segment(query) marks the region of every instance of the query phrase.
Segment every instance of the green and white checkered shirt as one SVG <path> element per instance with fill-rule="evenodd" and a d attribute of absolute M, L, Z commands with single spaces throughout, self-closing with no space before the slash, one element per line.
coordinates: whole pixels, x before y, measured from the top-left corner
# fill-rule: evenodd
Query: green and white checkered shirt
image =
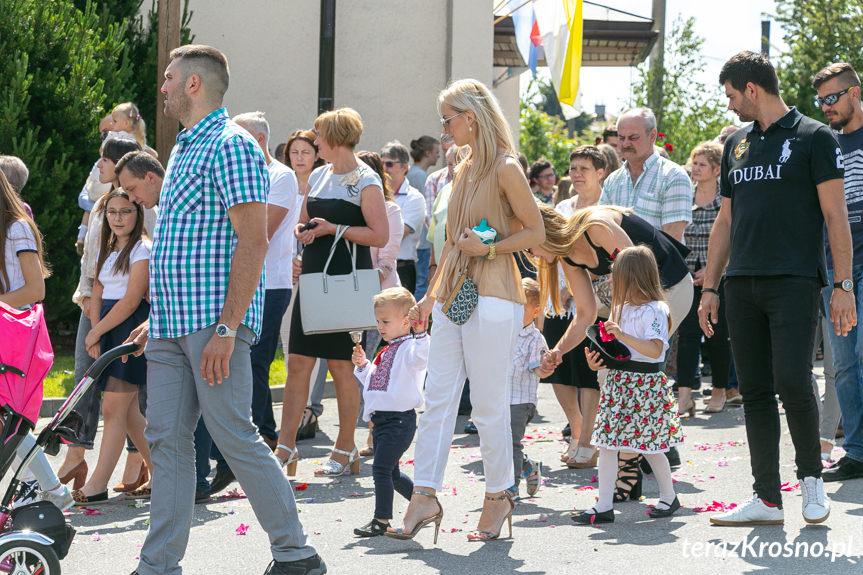
<path fill-rule="evenodd" d="M 644 170 L 633 185 L 627 161 L 605 180 L 599 204 L 616 205 L 633 209 L 634 213 L 660 229 L 666 224 L 683 221 L 691 222 L 692 216 L 693 189 L 689 178 L 681 166 L 654 153 L 645 161 Z"/>
<path fill-rule="evenodd" d="M 237 204 L 249 202 L 266 202 L 269 190 L 269 176 L 263 153 L 251 135 L 229 119 L 226 110 L 222 108 L 211 113 L 191 128 L 181 132 L 171 153 L 163 183 L 150 263 L 150 336 L 157 338 L 177 338 L 200 330 L 217 322 L 225 302 L 232 259 L 238 240 L 228 216 L 228 209 Z M 263 273 L 242 323 L 258 335 L 261 327 L 264 290 Z"/>

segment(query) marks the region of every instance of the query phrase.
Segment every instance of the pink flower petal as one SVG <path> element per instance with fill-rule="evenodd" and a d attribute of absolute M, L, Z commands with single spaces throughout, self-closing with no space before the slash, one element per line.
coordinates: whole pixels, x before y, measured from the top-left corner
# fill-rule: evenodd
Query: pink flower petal
<path fill-rule="evenodd" d="M 236 535 L 246 535 L 249 529 L 249 526 L 242 523 L 235 530 Z"/>

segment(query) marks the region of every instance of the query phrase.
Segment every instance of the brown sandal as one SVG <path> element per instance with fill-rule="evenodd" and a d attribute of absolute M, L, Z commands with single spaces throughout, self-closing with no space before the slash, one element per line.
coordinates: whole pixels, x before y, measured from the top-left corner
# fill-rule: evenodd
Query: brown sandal
<path fill-rule="evenodd" d="M 150 499 L 151 495 L 151 487 L 142 487 L 133 491 L 126 493 L 124 499 Z"/>

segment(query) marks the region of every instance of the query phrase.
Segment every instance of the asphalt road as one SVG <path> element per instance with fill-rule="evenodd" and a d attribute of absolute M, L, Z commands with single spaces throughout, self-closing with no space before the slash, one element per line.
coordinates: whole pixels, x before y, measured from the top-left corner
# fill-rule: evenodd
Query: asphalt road
<path fill-rule="evenodd" d="M 683 508 L 671 519 L 652 520 L 647 517 L 648 505 L 658 501 L 656 481 L 646 481 L 644 500 L 616 505 L 616 523 L 598 526 L 575 526 L 568 517 L 572 510 L 591 507 L 596 496 L 595 469 L 569 470 L 557 458 L 564 448 L 559 432 L 565 421 L 549 387 L 542 386 L 538 414 L 528 428 L 525 441 L 527 454 L 543 460 L 546 469 L 545 482 L 536 497 L 518 502 L 513 519 L 513 537 L 483 544 L 467 542 L 465 535 L 478 521 L 483 490 L 482 469 L 477 436 L 458 433 L 454 439 L 441 500 L 445 513 L 438 545 L 433 545 L 431 527 L 411 541 L 354 538 L 352 529 L 369 521 L 374 506 L 370 459 L 363 462 L 360 475 L 329 479 L 314 477 L 315 465 L 325 459 L 335 433 L 335 399 L 327 399 L 318 437 L 299 443 L 301 456 L 295 488 L 302 521 L 331 573 L 438 573 L 450 575 L 577 573 L 699 574 L 704 573 L 863 573 L 863 479 L 826 487 L 833 507 L 829 520 L 818 526 L 805 525 L 801 513 L 801 496 L 794 473 L 793 451 L 784 418 L 781 451 L 782 481 L 789 482 L 784 493 L 785 525 L 736 528 L 710 526 L 705 507 L 743 501 L 751 494 L 751 476 L 741 407 L 710 416 L 701 414 L 683 421 L 687 440 L 681 451 L 682 465 L 673 471 Z M 246 499 L 225 497 L 198 506 L 183 567 L 187 575 L 262 574 L 270 561 L 269 544 Z M 128 574 L 135 568 L 149 520 L 149 504 L 137 505 L 117 497 L 107 504 L 92 507 L 98 515 L 74 507 L 69 517 L 79 532 L 68 556 L 63 562 L 63 574 Z M 395 523 L 399 524 L 405 503 L 397 494 Z M 411 450 L 404 457 L 406 473 L 413 475 Z M 366 429 L 357 429 L 357 444 L 364 442 Z M 457 429 L 460 433 L 466 419 L 459 416 Z M 88 460 L 94 466 L 96 452 L 89 453 Z M 119 480 L 119 465 L 112 485 Z"/>

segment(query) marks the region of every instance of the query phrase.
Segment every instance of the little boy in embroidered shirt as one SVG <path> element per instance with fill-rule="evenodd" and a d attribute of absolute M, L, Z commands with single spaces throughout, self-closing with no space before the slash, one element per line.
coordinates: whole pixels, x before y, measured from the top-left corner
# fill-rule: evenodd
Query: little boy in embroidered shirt
<path fill-rule="evenodd" d="M 423 384 L 426 373 L 430 341 L 426 331 L 411 335 L 408 312 L 416 303 L 410 292 L 401 286 L 384 290 L 374 297 L 374 309 L 378 330 L 387 344 L 372 362 L 368 361 L 361 346 L 355 346 L 352 358 L 355 368 L 354 372 L 363 387 L 364 410 L 362 419 L 373 423 L 372 433 L 374 450 L 373 475 L 375 490 L 375 510 L 373 519 L 366 525 L 353 531 L 360 537 L 371 537 L 384 534 L 391 518 L 394 490 L 409 500 L 413 490 L 413 481 L 399 470 L 399 460 L 412 443 L 416 430 L 416 409 L 423 404 Z"/>
<path fill-rule="evenodd" d="M 548 351 L 548 346 L 543 336 L 534 323 L 541 310 L 540 299 L 540 286 L 533 278 L 523 278 L 522 283 L 525 295 L 523 327 L 518 336 L 511 375 L 511 424 L 513 444 L 514 474 L 514 484 L 511 490 L 517 495 L 521 477 L 525 477 L 528 496 L 533 496 L 538 491 L 541 481 L 541 462 L 532 459 L 523 453 L 522 439 L 527 425 L 536 412 L 537 395 L 539 380 L 550 375 L 551 371 L 543 371 L 541 365 L 542 354 Z"/>

